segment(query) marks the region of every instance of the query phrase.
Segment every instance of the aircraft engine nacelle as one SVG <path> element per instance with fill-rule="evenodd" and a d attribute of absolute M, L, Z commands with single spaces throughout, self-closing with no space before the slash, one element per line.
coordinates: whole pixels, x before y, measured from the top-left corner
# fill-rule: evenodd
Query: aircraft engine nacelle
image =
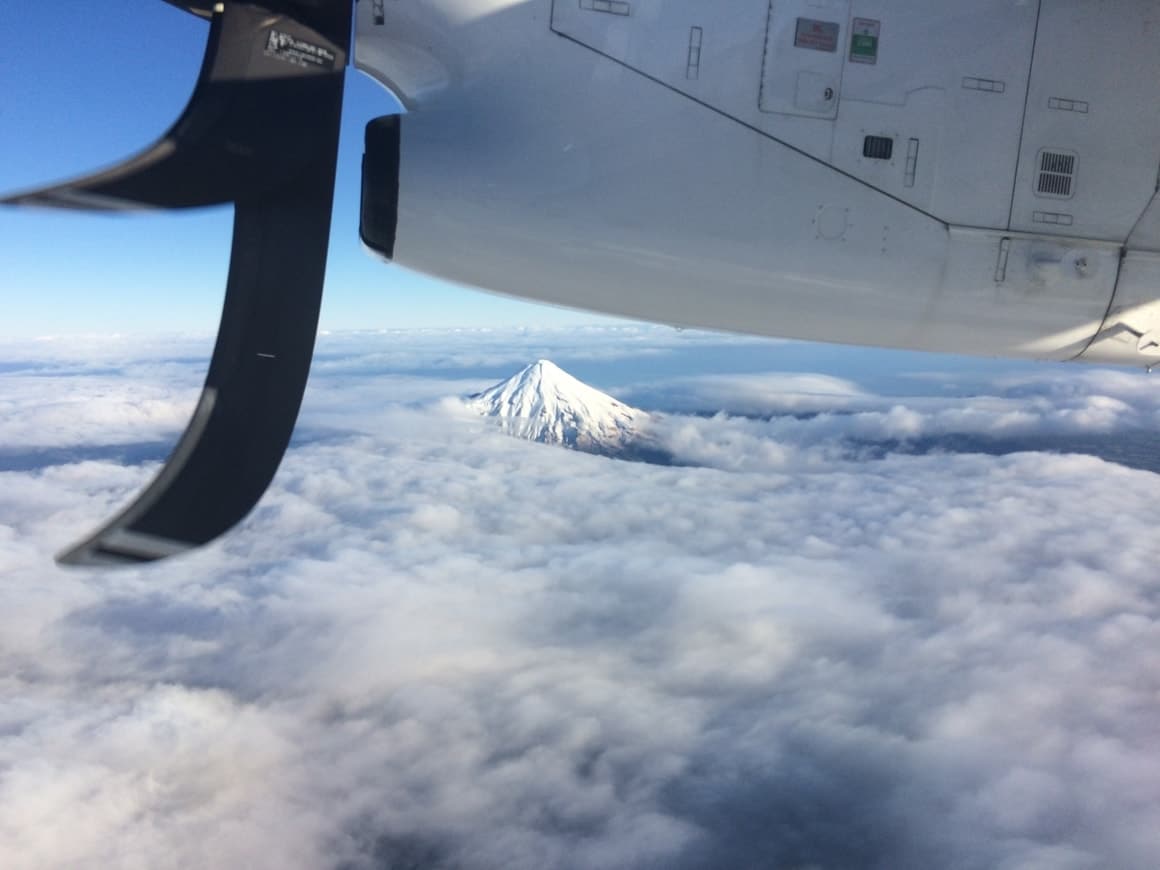
<path fill-rule="evenodd" d="M 1102 3 L 984 0 L 970 5 L 923 0 L 729 0 L 374 0 L 357 6 L 355 65 L 393 91 L 405 105 L 398 155 L 382 144 L 367 151 L 368 168 L 398 160 L 398 178 L 365 183 L 364 224 L 390 225 L 394 242 L 367 242 L 407 267 L 502 293 L 630 317 L 777 336 L 950 352 L 1150 365 L 1160 360 L 1160 200 L 1156 196 L 1160 148 L 1160 54 L 1153 49 L 1160 13 L 1150 0 Z"/>

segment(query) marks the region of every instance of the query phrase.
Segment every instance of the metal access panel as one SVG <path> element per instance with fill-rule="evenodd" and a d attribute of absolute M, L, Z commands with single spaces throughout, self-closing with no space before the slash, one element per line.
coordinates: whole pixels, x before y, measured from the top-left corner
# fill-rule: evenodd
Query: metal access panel
<path fill-rule="evenodd" d="M 1035 233 L 1075 236 L 1121 242 L 1126 239 L 1155 192 L 1160 151 L 1160 100 L 1157 96 L 1160 66 L 1157 36 L 1160 32 L 1160 5 L 1153 0 L 1106 0 L 1100 3 L 1041 3 L 1010 221 L 1011 229 Z"/>
<path fill-rule="evenodd" d="M 609 6 L 581 0 L 552 0 L 550 28 L 569 41 L 590 48 L 606 59 L 589 86 L 609 89 L 611 99 L 622 85 L 615 63 L 657 82 L 655 100 L 669 101 L 677 91 L 738 121 L 746 126 L 826 161 L 830 156 L 831 137 L 829 125 L 816 123 L 815 116 L 775 114 L 760 111 L 759 96 L 771 0 L 729 0 L 725 3 L 702 0 L 622 0 L 625 6 Z"/>
<path fill-rule="evenodd" d="M 968 6 L 919 0 L 851 0 L 852 19 L 841 86 L 841 104 L 833 132 L 831 164 L 954 225 L 1005 229 L 1008 225 L 1037 17 L 1037 4 L 997 0 L 972 0 Z M 890 160 L 874 159 L 863 154 L 866 136 L 890 136 L 895 142 Z"/>
<path fill-rule="evenodd" d="M 849 26 L 849 0 L 770 0 L 759 102 L 761 112 L 830 119 L 837 117 L 845 58 L 850 41 Z"/>

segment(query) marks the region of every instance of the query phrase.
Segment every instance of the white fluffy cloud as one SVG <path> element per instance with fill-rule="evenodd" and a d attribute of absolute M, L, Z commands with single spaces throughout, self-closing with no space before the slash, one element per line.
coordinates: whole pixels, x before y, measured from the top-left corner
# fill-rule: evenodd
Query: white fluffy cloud
<path fill-rule="evenodd" d="M 105 516 L 152 471 L 99 458 L 0 472 L 0 867 L 406 867 L 1151 868 L 1160 849 L 1160 585 L 1153 515 L 1157 475 L 1080 455 L 896 455 L 867 462 L 851 442 L 859 414 L 916 414 L 920 427 L 944 426 L 957 400 L 877 396 L 854 379 L 797 381 L 804 391 L 828 383 L 838 404 L 807 418 L 666 417 L 666 434 L 687 466 L 631 464 L 512 440 L 432 400 L 474 379 L 413 349 L 414 360 L 376 387 L 373 363 L 335 355 L 304 409 L 303 436 L 253 517 L 220 544 L 162 566 L 103 573 L 55 569 L 48 553 Z M 995 383 L 991 400 L 1034 403 L 1045 431 L 1064 409 L 1102 395 L 1126 403 L 1138 380 L 1119 384 L 1075 370 L 1080 382 Z M 2 391 L 31 422 L 47 409 L 10 376 Z M 85 421 L 86 445 L 115 441 L 119 423 Z M 160 371 L 134 389 L 182 402 Z M 502 336 L 471 352 L 519 355 L 520 343 Z M 660 342 L 639 348 L 651 359 L 676 351 Z M 622 383 L 632 382 L 633 357 L 624 353 Z"/>

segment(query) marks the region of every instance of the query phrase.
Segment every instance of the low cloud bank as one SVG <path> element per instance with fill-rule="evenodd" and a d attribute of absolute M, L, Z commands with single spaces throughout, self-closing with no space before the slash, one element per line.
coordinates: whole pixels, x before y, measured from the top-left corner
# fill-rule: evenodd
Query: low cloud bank
<path fill-rule="evenodd" d="M 672 416 L 673 435 L 693 467 L 627 463 L 514 440 L 426 398 L 417 379 L 407 400 L 378 406 L 368 380 L 335 377 L 335 395 L 364 397 L 344 431 L 292 448 L 270 494 L 241 529 L 213 547 L 161 567 L 99 573 L 51 568 L 47 554 L 107 514 L 156 467 L 96 459 L 0 473 L 0 865 L 6 866 L 583 868 L 606 867 L 963 868 L 1151 868 L 1160 849 L 1160 596 L 1153 514 L 1157 475 L 1081 456 L 891 455 L 861 463 L 838 423 L 795 418 L 780 440 L 773 421 Z M 338 427 L 338 399 L 305 413 L 305 428 Z M 797 424 L 837 433 L 812 445 Z"/>
<path fill-rule="evenodd" d="M 616 394 L 626 401 L 666 413 L 652 433 L 676 462 L 735 468 L 770 467 L 779 463 L 806 465 L 848 457 L 865 460 L 895 453 L 1008 453 L 1034 451 L 1089 454 L 1142 469 L 1160 472 L 1160 447 L 1155 433 L 1160 429 L 1160 388 L 1139 373 L 1098 370 L 1047 376 L 1003 376 L 978 385 L 971 394 L 941 396 L 922 391 L 923 379 L 916 379 L 914 395 L 881 395 L 861 389 L 855 382 L 827 375 L 772 373 L 685 378 L 623 388 Z"/>

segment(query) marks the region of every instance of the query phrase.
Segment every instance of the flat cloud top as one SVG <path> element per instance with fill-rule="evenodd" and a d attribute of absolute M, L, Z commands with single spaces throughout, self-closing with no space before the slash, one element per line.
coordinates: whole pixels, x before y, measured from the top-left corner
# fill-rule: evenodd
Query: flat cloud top
<path fill-rule="evenodd" d="M 108 445 L 172 438 L 198 365 L 124 356 L 125 372 L 8 374 L 0 380 L 6 448 L 75 450 L 0 473 L 0 867 L 405 867 L 1152 868 L 1160 848 L 1160 636 L 1154 474 L 1082 455 L 864 451 L 864 441 L 930 431 L 989 436 L 1015 414 L 1026 437 L 1135 431 L 1159 407 L 1152 382 L 1098 369 L 988 374 L 959 397 L 918 377 L 911 395 L 882 395 L 848 374 L 776 371 L 783 349 L 747 345 L 746 355 L 771 353 L 770 374 L 716 372 L 697 395 L 752 418 L 676 414 L 690 395 L 690 362 L 727 341 L 644 336 L 630 353 L 606 333 L 589 362 L 617 397 L 652 394 L 677 465 L 629 463 L 509 439 L 437 400 L 491 383 L 494 372 L 439 359 L 427 339 L 340 337 L 314 378 L 298 438 L 266 499 L 240 529 L 218 544 L 164 566 L 105 573 L 57 570 L 47 554 L 110 512 L 157 467 L 99 455 Z M 480 338 L 463 352 L 497 365 L 549 339 Z M 557 333 L 562 348 L 599 344 L 590 334 Z M 796 386 L 810 410 L 782 411 Z M 71 426 L 58 407 L 63 394 L 78 402 Z M 50 376 L 75 392 L 30 388 Z"/>

